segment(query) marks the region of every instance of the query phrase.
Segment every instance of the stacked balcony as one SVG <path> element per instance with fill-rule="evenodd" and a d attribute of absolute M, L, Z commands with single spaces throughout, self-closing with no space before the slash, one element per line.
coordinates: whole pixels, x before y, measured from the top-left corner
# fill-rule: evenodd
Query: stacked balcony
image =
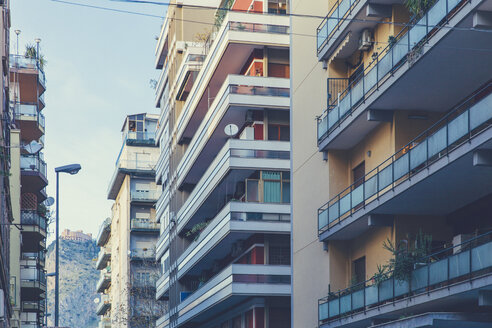
<path fill-rule="evenodd" d="M 106 269 L 106 270 L 101 271 L 100 277 L 96 285 L 96 290 L 98 293 L 102 293 L 107 289 L 108 289 L 111 284 L 111 273 L 110 269 Z"/>
<path fill-rule="evenodd" d="M 107 267 L 109 262 L 111 258 L 111 254 L 110 251 L 103 247 L 102 246 L 99 252 L 96 264 L 96 268 L 97 270 L 101 270 Z"/>
<path fill-rule="evenodd" d="M 103 317 L 99 322 L 99 323 L 98 327 L 101 328 L 111 328 L 111 319 L 108 317 Z"/>
<path fill-rule="evenodd" d="M 111 308 L 111 304 L 110 300 L 109 295 L 101 295 L 100 301 L 97 306 L 96 313 L 98 315 L 105 315 L 110 308 Z"/>
<path fill-rule="evenodd" d="M 46 238 L 47 221 L 45 217 L 41 216 L 37 211 L 33 210 L 21 210 L 21 225 L 23 226 L 23 230 L 27 233 L 33 238 L 39 241 L 40 240 Z"/>

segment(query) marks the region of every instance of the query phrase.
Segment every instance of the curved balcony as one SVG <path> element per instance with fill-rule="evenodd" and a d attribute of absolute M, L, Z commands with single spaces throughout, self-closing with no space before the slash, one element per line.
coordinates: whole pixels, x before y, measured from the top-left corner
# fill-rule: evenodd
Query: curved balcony
<path fill-rule="evenodd" d="M 99 304 L 97 305 L 96 312 L 97 315 L 104 315 L 110 310 L 111 306 L 110 298 L 109 295 L 103 294 L 101 296 Z"/>
<path fill-rule="evenodd" d="M 97 245 L 101 247 L 105 245 L 108 241 L 110 237 L 111 231 L 111 225 L 112 219 L 110 218 L 106 218 L 100 227 L 96 238 Z"/>
<path fill-rule="evenodd" d="M 20 128 L 22 131 L 22 136 L 23 140 L 38 140 L 44 135 L 45 131 L 45 116 L 41 113 L 39 108 L 37 104 L 23 103 L 12 103 L 11 101 L 11 106 L 14 110 L 16 122 L 18 123 Z"/>
<path fill-rule="evenodd" d="M 38 192 L 42 189 L 48 184 L 47 175 L 47 168 L 46 164 L 43 159 L 42 152 L 35 155 L 31 155 L 21 154 L 20 161 L 21 176 L 22 188 L 23 192 Z"/>
<path fill-rule="evenodd" d="M 439 214 L 448 213 L 486 195 L 492 187 L 492 176 L 491 172 L 474 164 L 475 152 L 484 149 L 492 149 L 492 131 L 491 127 L 492 113 L 492 90 L 489 85 L 480 92 L 461 104 L 442 119 L 362 178 L 318 209 L 318 231 L 320 240 L 335 239 L 351 239 L 369 228 L 368 217 L 373 214 Z"/>
<path fill-rule="evenodd" d="M 398 280 L 393 277 L 391 272 L 387 274 L 388 278 L 382 279 L 378 284 L 372 279 L 346 289 L 339 291 L 319 300 L 318 310 L 320 327 L 349 327 L 369 326 L 372 320 L 383 318 L 388 321 L 397 319 L 410 312 L 415 314 L 424 312 L 449 310 L 449 304 L 453 304 L 455 308 L 466 308 L 471 310 L 479 304 L 480 291 L 490 290 L 492 286 L 492 231 L 471 239 L 463 243 L 430 255 L 420 260 L 417 266 L 411 272 L 408 280 Z M 399 327 L 397 322 L 393 327 Z"/>
<path fill-rule="evenodd" d="M 111 271 L 110 273 L 107 269 L 105 273 L 105 271 L 101 271 L 100 277 L 96 285 L 96 291 L 99 293 L 103 293 L 111 284 Z"/>
<path fill-rule="evenodd" d="M 103 247 L 102 246 L 99 252 L 98 257 L 96 264 L 96 269 L 98 270 L 102 270 L 106 268 L 108 264 L 111 259 L 111 255 L 110 251 Z"/>

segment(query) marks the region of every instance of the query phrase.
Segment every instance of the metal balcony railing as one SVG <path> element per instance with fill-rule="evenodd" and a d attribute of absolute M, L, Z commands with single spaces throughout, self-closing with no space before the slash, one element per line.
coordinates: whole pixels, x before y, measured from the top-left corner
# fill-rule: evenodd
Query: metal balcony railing
<path fill-rule="evenodd" d="M 440 120 L 370 172 L 318 209 L 318 231 L 320 235 L 345 219 L 369 203 L 409 178 L 480 133 L 489 127 L 492 119 L 492 83 L 489 84 L 475 93 Z"/>
<path fill-rule="evenodd" d="M 363 311 L 368 308 L 421 293 L 430 293 L 433 289 L 457 283 L 492 272 L 492 231 L 471 239 L 463 243 L 437 252 L 422 259 L 411 272 L 408 280 L 397 280 L 393 276 L 376 283 L 374 278 L 346 289 L 333 293 L 318 301 L 318 316 L 320 325 L 334 318 Z M 392 275 L 391 271 L 388 275 Z"/>
<path fill-rule="evenodd" d="M 43 114 L 39 112 L 38 107 L 38 105 L 34 104 L 27 103 L 11 102 L 11 108 L 13 108 L 15 114 L 15 118 L 18 120 L 22 120 L 22 117 L 25 116 L 37 118 L 38 123 L 44 130 L 45 126 L 45 118 Z"/>
<path fill-rule="evenodd" d="M 35 155 L 31 155 L 21 154 L 20 163 L 21 172 L 22 171 L 30 171 L 39 172 L 42 176 L 46 177 L 47 173 L 47 168 L 46 164 L 42 158 L 42 153 L 40 153 Z"/>
<path fill-rule="evenodd" d="M 135 131 L 135 132 L 130 131 L 125 135 L 125 139 L 124 141 L 128 144 L 141 144 L 154 145 L 156 141 L 156 133 L 154 132 L 149 132 L 145 131 L 139 132 Z"/>
<path fill-rule="evenodd" d="M 40 83 L 44 86 L 46 82 L 45 74 L 41 66 L 36 58 L 30 58 L 23 55 L 17 55 L 11 54 L 9 57 L 10 63 L 10 67 L 25 69 L 33 69 L 38 70 L 39 73 L 38 78 Z"/>
<path fill-rule="evenodd" d="M 135 219 L 131 219 L 131 229 L 148 230 L 154 230 L 158 231 L 160 228 L 160 224 L 155 221 L 155 219 L 141 219 L 133 218 Z"/>
<path fill-rule="evenodd" d="M 132 249 L 130 253 L 130 257 L 133 259 L 151 259 L 151 260 L 155 259 L 155 250 L 150 248 L 148 249 L 138 248 L 134 248 L 136 249 Z"/>
<path fill-rule="evenodd" d="M 38 214 L 37 211 L 31 210 L 21 210 L 21 224 L 24 225 L 35 225 L 39 227 L 43 230 L 46 230 L 47 224 L 47 219 L 43 217 Z"/>
<path fill-rule="evenodd" d="M 342 92 L 335 102 L 335 105 L 331 106 L 317 119 L 317 129 L 318 143 L 325 139 L 333 129 L 346 119 L 352 112 L 381 86 L 387 79 L 386 77 L 403 64 L 407 59 L 408 54 L 412 51 L 417 51 L 422 43 L 453 15 L 457 12 L 455 9 L 465 0 L 438 0 L 424 15 L 416 24 L 412 22 L 406 25 L 395 38 L 396 41 L 387 45 L 379 54 L 375 60 L 364 70 L 364 76 L 360 79 L 355 80 Z M 341 3 L 347 2 L 351 3 L 350 0 L 346 0 Z"/>

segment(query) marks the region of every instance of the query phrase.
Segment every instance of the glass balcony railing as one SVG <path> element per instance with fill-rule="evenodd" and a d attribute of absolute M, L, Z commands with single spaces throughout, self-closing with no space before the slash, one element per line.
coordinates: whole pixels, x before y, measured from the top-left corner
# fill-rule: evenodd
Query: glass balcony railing
<path fill-rule="evenodd" d="M 21 303 L 22 311 L 23 312 L 34 312 L 32 311 L 44 312 L 45 308 L 45 304 L 43 300 L 39 300 L 41 301 L 24 301 Z"/>
<path fill-rule="evenodd" d="M 38 65 L 38 60 L 35 58 L 31 58 L 21 55 L 15 55 L 11 54 L 9 57 L 11 67 L 23 69 L 34 69 L 38 70 L 39 74 L 39 82 L 44 86 L 46 82 L 45 74 L 41 66 Z"/>
<path fill-rule="evenodd" d="M 149 247 L 148 249 L 146 248 L 136 248 L 131 250 L 130 253 L 130 257 L 133 259 L 154 259 L 155 257 L 155 251 L 154 249 Z"/>
<path fill-rule="evenodd" d="M 30 267 L 24 268 L 25 267 L 21 268 L 21 282 L 28 283 L 39 283 L 42 285 L 46 285 L 46 275 L 44 271 L 40 269 L 38 269 L 34 267 Z"/>
<path fill-rule="evenodd" d="M 22 120 L 22 117 L 25 116 L 36 118 L 37 118 L 38 122 L 38 123 L 44 130 L 45 126 L 45 118 L 43 114 L 38 111 L 38 107 L 36 104 L 22 103 L 15 103 L 11 102 L 11 108 L 15 109 L 14 110 L 16 120 Z"/>
<path fill-rule="evenodd" d="M 233 85 L 229 85 L 229 93 L 232 94 L 247 95 L 262 96 L 285 97 L 290 97 L 290 88 L 269 87 L 253 86 Z"/>
<path fill-rule="evenodd" d="M 46 177 L 47 173 L 47 169 L 46 164 L 40 155 L 28 155 L 22 154 L 20 160 L 20 165 L 21 171 L 30 171 L 39 172 L 42 176 Z"/>
<path fill-rule="evenodd" d="M 361 0 L 337 0 L 336 2 L 322 22 L 317 29 L 317 50 L 318 55 L 324 45 L 328 42 L 341 23 L 345 20 L 348 15 L 350 15 L 353 9 Z"/>
<path fill-rule="evenodd" d="M 318 143 L 327 137 L 330 132 L 352 113 L 354 109 L 360 105 L 386 81 L 386 77 L 403 64 L 407 59 L 408 54 L 413 51 L 418 52 L 422 43 L 428 39 L 426 38 L 450 18 L 448 16 L 456 13 L 455 8 L 465 0 L 438 0 L 425 14 L 417 23 L 411 23 L 405 26 L 396 37 L 396 41 L 388 45 L 365 70 L 363 76 L 350 84 L 339 96 L 334 106 L 330 106 L 317 120 L 317 130 Z M 345 0 L 344 2 L 348 2 L 351 0 Z"/>
<path fill-rule="evenodd" d="M 318 209 L 318 231 L 320 235 L 342 221 L 364 206 L 401 183 L 466 142 L 489 127 L 492 119 L 492 82 L 470 97 L 435 124 L 377 167 Z"/>
<path fill-rule="evenodd" d="M 337 292 L 319 300 L 318 307 L 319 325 L 323 324 L 332 319 L 342 316 L 359 312 L 373 306 L 422 293 L 431 293 L 433 289 L 465 281 L 492 272 L 492 231 L 476 237 L 461 244 L 448 248 L 422 259 L 409 274 L 409 280 L 398 280 L 392 277 L 392 272 L 388 273 L 389 278 L 383 280 L 378 283 L 373 279 Z"/>
<path fill-rule="evenodd" d="M 44 262 L 45 260 L 45 256 L 46 256 L 44 251 L 39 251 L 41 252 L 23 252 L 21 255 L 21 259 L 24 260 L 32 260 Z"/>
<path fill-rule="evenodd" d="M 131 229 L 146 230 L 152 230 L 159 231 L 160 229 L 160 224 L 155 221 L 155 219 L 141 219 L 133 218 L 135 219 L 131 219 Z"/>
<path fill-rule="evenodd" d="M 24 225 L 34 225 L 39 227 L 43 230 L 46 230 L 47 224 L 47 223 L 46 219 L 38 214 L 37 211 L 26 210 L 22 210 L 21 213 L 21 224 Z"/>
<path fill-rule="evenodd" d="M 138 131 L 132 132 L 130 131 L 126 133 L 125 139 L 126 143 L 130 145 L 133 144 L 141 144 L 154 145 L 155 143 L 156 137 L 156 133 L 154 132 L 149 132 L 145 131 L 137 132 Z"/>
<path fill-rule="evenodd" d="M 131 199 L 135 201 L 152 201 L 150 202 L 156 201 L 160 198 L 161 191 L 155 190 L 132 190 L 131 193 Z"/>

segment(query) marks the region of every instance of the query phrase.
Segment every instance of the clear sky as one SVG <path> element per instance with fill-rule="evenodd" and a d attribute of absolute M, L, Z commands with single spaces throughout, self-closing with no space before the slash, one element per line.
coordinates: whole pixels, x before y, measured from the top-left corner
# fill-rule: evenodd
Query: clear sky
<path fill-rule="evenodd" d="M 150 79 L 156 79 L 158 73 L 154 68 L 154 52 L 163 19 L 119 13 L 63 4 L 48 0 L 11 0 L 11 52 L 16 52 L 16 36 L 13 30 L 20 29 L 19 48 L 21 53 L 26 43 L 34 43 L 35 38 L 41 38 L 41 52 L 47 60 L 45 70 L 47 81 L 46 106 L 43 112 L 46 118 L 45 157 L 48 167 L 48 195 L 55 198 L 55 167 L 72 163 L 80 163 L 83 169 L 75 176 L 64 174 L 60 176 L 60 231 L 66 228 L 97 234 L 100 223 L 110 215 L 112 201 L 107 200 L 108 183 L 115 169 L 115 161 L 122 141 L 120 131 L 124 118 L 127 114 L 144 112 L 159 113 L 153 104 L 155 92 L 150 86 Z M 147 13 L 164 17 L 167 7 L 162 6 L 118 3 L 107 0 L 67 0 L 81 3 Z"/>

